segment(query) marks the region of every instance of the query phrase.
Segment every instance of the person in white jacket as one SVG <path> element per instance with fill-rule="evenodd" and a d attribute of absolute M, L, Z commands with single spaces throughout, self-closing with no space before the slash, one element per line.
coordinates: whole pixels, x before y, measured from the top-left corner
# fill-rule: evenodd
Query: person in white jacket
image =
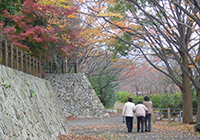
<path fill-rule="evenodd" d="M 126 102 L 123 108 L 122 117 L 123 115 L 123 121 L 125 116 L 126 121 L 126 125 L 127 125 L 128 132 L 132 132 L 133 127 L 133 123 L 134 111 L 133 113 L 135 106 L 134 102 L 133 104 L 133 100 L 130 96 L 130 98 L 128 98 L 128 102 Z"/>
<path fill-rule="evenodd" d="M 142 104 L 142 102 L 143 101 L 139 100 L 137 105 L 135 106 L 134 111 L 137 118 L 137 132 L 139 132 L 140 130 L 140 125 L 141 123 L 141 132 L 143 132 L 144 128 L 144 121 L 146 113 L 148 110 L 146 106 Z"/>

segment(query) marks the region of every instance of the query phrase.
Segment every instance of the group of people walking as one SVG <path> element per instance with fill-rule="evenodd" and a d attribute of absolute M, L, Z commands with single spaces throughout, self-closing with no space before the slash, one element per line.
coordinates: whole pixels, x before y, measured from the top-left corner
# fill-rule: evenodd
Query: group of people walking
<path fill-rule="evenodd" d="M 128 102 L 126 102 L 123 108 L 122 117 L 123 115 L 123 122 L 125 119 L 128 131 L 128 132 L 132 132 L 133 126 L 133 119 L 135 115 L 137 118 L 137 132 L 140 132 L 141 129 L 141 132 L 151 132 L 151 118 L 153 111 L 153 104 L 150 100 L 148 96 L 146 96 L 145 95 L 144 100 L 143 104 L 141 100 L 139 100 L 137 105 L 136 106 L 133 102 L 133 100 L 130 96 L 130 98 L 128 98 Z M 144 128 L 145 126 L 145 130 Z"/>

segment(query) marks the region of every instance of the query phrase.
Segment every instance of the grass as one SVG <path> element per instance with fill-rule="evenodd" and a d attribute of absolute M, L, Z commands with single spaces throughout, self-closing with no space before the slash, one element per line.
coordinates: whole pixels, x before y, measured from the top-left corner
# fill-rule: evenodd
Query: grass
<path fill-rule="evenodd" d="M 116 109 L 113 107 L 104 107 L 107 109 Z"/>
<path fill-rule="evenodd" d="M 200 133 L 199 134 L 198 132 L 197 137 L 200 138 Z"/>
<path fill-rule="evenodd" d="M 116 102 L 120 104 L 120 105 L 124 105 L 124 103 L 119 101 Z"/>
<path fill-rule="evenodd" d="M 118 111 L 117 109 L 118 113 L 122 113 L 122 110 L 118 109 Z"/>
<path fill-rule="evenodd" d="M 173 124 L 168 124 L 168 126 L 176 126 L 185 125 L 187 124 L 181 123 L 171 123 Z"/>

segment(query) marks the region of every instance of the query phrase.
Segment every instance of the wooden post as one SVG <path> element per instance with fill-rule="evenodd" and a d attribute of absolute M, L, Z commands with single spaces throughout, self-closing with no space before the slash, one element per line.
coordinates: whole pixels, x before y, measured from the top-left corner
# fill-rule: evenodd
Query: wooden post
<path fill-rule="evenodd" d="M 49 61 L 49 73 L 52 73 L 52 63 L 53 62 Z"/>
<path fill-rule="evenodd" d="M 5 40 L 2 47 L 3 47 L 3 65 L 7 66 L 8 63 L 6 62 L 8 61 L 7 58 L 7 40 Z"/>
<path fill-rule="evenodd" d="M 30 58 L 31 62 L 30 60 L 31 66 L 31 74 L 34 75 L 34 69 L 33 58 L 34 57 L 30 56 L 31 60 Z"/>
<path fill-rule="evenodd" d="M 12 68 L 13 68 L 13 45 L 11 43 L 11 46 L 9 48 L 9 57 L 8 55 L 9 61 L 9 67 Z"/>
<path fill-rule="evenodd" d="M 39 60 L 38 68 L 39 72 L 38 78 L 39 77 L 43 76 L 41 74 L 41 61 Z"/>
<path fill-rule="evenodd" d="M 23 63 L 23 68 L 24 66 L 23 72 L 27 73 L 27 55 L 28 54 L 24 53 L 23 58 L 24 62 Z"/>
<path fill-rule="evenodd" d="M 56 63 L 56 73 L 60 73 L 60 64 L 58 63 Z"/>
<path fill-rule="evenodd" d="M 78 61 L 76 59 L 74 69 L 75 73 L 78 73 Z"/>
<path fill-rule="evenodd" d="M 63 58 L 62 61 L 62 72 L 63 74 L 66 73 L 66 67 L 65 58 Z"/>
<path fill-rule="evenodd" d="M 36 61 L 36 65 L 35 72 L 35 76 L 38 76 L 38 59 L 34 60 Z"/>
<path fill-rule="evenodd" d="M 171 115 L 170 108 L 168 108 L 168 122 L 170 125 L 171 121 Z"/>
<path fill-rule="evenodd" d="M 37 67 L 36 62 L 36 58 L 33 58 L 34 66 L 34 76 L 36 76 L 36 70 L 37 68 L 36 65 Z"/>
<path fill-rule="evenodd" d="M 31 57 L 32 56 L 28 55 L 28 73 L 31 74 Z"/>
<path fill-rule="evenodd" d="M 20 50 L 19 63 L 19 70 L 22 71 L 23 71 L 23 54 L 22 50 Z"/>
<path fill-rule="evenodd" d="M 14 61 L 15 65 L 15 69 L 18 70 L 18 49 L 19 48 L 15 47 L 15 57 Z"/>
<path fill-rule="evenodd" d="M 155 110 L 153 107 L 152 119 L 154 125 L 156 121 Z"/>

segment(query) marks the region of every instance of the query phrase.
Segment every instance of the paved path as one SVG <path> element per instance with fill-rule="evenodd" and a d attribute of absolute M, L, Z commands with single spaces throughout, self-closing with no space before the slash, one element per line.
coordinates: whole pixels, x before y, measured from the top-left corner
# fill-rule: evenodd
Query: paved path
<path fill-rule="evenodd" d="M 88 119 L 72 120 L 68 120 L 68 123 L 72 132 L 76 135 L 80 135 L 100 137 L 105 139 L 106 140 L 200 140 L 200 138 L 195 137 L 194 132 L 185 132 L 174 129 L 173 130 L 167 129 L 166 129 L 162 126 L 164 126 L 163 122 L 155 122 L 157 123 L 152 125 L 152 132 L 150 132 L 140 133 L 136 132 L 136 119 L 134 119 L 134 123 L 133 128 L 134 126 L 133 132 L 129 133 L 127 131 L 126 126 L 122 121 L 122 116 L 120 115 L 116 115 L 111 117 L 105 118 L 96 118 Z"/>

